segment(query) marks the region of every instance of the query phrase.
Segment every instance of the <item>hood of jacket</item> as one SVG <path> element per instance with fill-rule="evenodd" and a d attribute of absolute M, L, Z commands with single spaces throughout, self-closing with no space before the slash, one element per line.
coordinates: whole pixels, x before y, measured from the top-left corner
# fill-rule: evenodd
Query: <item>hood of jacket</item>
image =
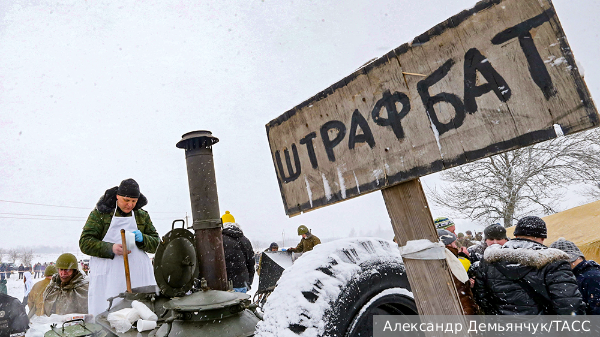
<path fill-rule="evenodd" d="M 67 284 L 61 288 L 64 290 L 68 290 L 77 288 L 83 285 L 89 281 L 85 279 L 85 277 L 79 270 L 75 270 L 75 274 L 68 284 Z M 61 283 L 60 275 L 58 273 L 54 275 L 53 274 L 52 281 L 49 286 L 60 287 Z"/>
<path fill-rule="evenodd" d="M 118 186 L 114 187 L 106 190 L 103 196 L 102 195 L 96 205 L 96 209 L 101 213 L 113 213 L 116 207 Z M 141 192 L 139 197 L 134 210 L 138 210 L 145 206 L 148 202 L 145 196 Z"/>
<path fill-rule="evenodd" d="M 484 260 L 489 263 L 495 264 L 502 269 L 510 272 L 504 273 L 509 279 L 516 280 L 521 278 L 533 268 L 540 269 L 553 262 L 564 260 L 568 262 L 569 256 L 561 250 L 550 248 L 534 241 L 526 239 L 518 239 L 518 238 L 507 242 L 502 246 L 496 244 L 488 247 L 484 253 Z"/>
<path fill-rule="evenodd" d="M 222 234 L 231 237 L 235 238 L 239 238 L 243 236 L 243 232 L 240 228 L 239 224 L 235 223 L 226 223 L 222 231 Z"/>
<path fill-rule="evenodd" d="M 589 260 L 585 260 L 580 263 L 574 268 L 573 267 L 573 272 L 576 276 L 584 273 L 589 270 L 593 269 L 597 269 L 600 270 L 600 265 L 594 261 Z"/>

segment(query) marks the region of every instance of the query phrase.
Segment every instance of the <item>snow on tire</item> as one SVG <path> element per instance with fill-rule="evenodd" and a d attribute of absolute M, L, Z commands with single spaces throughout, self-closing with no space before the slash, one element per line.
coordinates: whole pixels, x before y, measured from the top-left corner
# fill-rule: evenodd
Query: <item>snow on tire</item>
<path fill-rule="evenodd" d="M 258 323 L 256 333 L 258 337 L 276 337 L 368 336 L 365 330 L 372 330 L 372 315 L 377 314 L 416 314 L 416 308 L 406 275 L 402 260 L 395 243 L 375 238 L 350 238 L 319 245 L 312 251 L 304 254 L 292 266 L 285 270 L 264 307 L 264 320 Z"/>

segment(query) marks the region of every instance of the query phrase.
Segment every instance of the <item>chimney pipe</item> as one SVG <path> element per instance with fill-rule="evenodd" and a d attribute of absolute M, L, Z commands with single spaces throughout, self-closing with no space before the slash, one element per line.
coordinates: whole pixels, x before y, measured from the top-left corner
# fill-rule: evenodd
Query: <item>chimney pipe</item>
<path fill-rule="evenodd" d="M 219 140 L 209 131 L 200 130 L 186 133 L 176 145 L 177 147 L 185 150 L 193 223 L 193 228 L 195 232 L 196 250 L 198 254 L 199 272 L 199 278 L 205 277 L 208 287 L 214 290 L 227 290 L 227 278 L 224 255 L 222 232 L 222 223 L 220 217 L 212 148 Z"/>

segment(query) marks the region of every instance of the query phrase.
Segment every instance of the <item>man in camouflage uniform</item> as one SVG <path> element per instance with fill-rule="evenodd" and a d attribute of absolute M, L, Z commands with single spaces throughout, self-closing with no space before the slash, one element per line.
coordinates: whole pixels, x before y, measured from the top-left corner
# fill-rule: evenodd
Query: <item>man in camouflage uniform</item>
<path fill-rule="evenodd" d="M 118 187 L 116 186 L 105 192 L 96 205 L 96 207 L 90 214 L 83 229 L 79 242 L 81 251 L 85 254 L 98 257 L 112 259 L 117 255 L 123 255 L 122 245 L 119 243 L 111 243 L 102 241 L 102 240 L 109 228 L 113 216 L 118 217 L 122 217 L 131 216 L 131 211 L 134 214 L 138 229 L 141 232 L 143 239 L 140 243 L 136 239 L 136 246 L 148 253 L 155 253 L 160 239 L 147 211 L 140 209 L 148 203 L 145 196 L 139 192 L 138 198 L 127 198 L 135 200 L 133 207 L 125 206 L 127 212 L 115 207 L 118 197 L 122 197 L 117 195 Z M 133 179 L 126 179 L 133 182 L 137 185 Z"/>
<path fill-rule="evenodd" d="M 288 250 L 295 252 L 303 253 L 311 250 L 317 245 L 321 243 L 319 238 L 311 233 L 309 229 L 304 225 L 300 225 L 298 228 L 298 235 L 302 236 L 300 243 L 294 248 L 289 248 Z"/>
<path fill-rule="evenodd" d="M 56 260 L 56 266 L 58 273 L 53 275 L 50 282 L 45 289 L 43 293 L 43 314 L 49 316 L 53 314 L 61 315 L 74 313 L 83 314 L 88 314 L 88 291 L 89 285 L 88 281 L 85 277 L 78 269 L 78 265 L 76 257 L 72 254 L 68 253 L 64 253 Z"/>
<path fill-rule="evenodd" d="M 159 236 L 147 212 L 141 208 L 147 204 L 147 199 L 140 191 L 139 186 L 134 179 L 126 179 L 118 186 L 108 189 L 96 204 L 96 208 L 91 212 L 81 234 L 79 245 L 82 252 L 91 256 L 90 263 L 90 280 L 89 313 L 96 315 L 108 308 L 107 298 L 117 295 L 126 290 L 123 258 L 124 248 L 121 243 L 120 228 L 135 234 L 135 243 L 128 243 L 129 249 L 128 257 L 131 276 L 131 287 L 136 287 L 156 285 L 151 262 L 146 253 L 155 253 L 159 242 Z"/>

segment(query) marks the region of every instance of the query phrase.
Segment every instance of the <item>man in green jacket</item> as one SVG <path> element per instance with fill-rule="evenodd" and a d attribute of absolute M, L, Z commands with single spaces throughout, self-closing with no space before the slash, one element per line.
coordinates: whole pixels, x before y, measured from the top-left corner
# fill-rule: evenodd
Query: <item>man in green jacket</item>
<path fill-rule="evenodd" d="M 79 245 L 82 252 L 91 256 L 90 265 L 89 313 L 96 315 L 104 311 L 108 306 L 107 298 L 117 295 L 126 290 L 125 276 L 123 258 L 124 248 L 129 250 L 128 256 L 132 288 L 156 284 L 151 262 L 146 253 L 155 253 L 159 242 L 159 236 L 151 221 L 148 213 L 141 208 L 147 204 L 147 199 L 140 191 L 139 186 L 134 179 L 126 179 L 118 186 L 108 189 L 96 204 L 96 208 L 91 212 L 81 234 Z M 122 247 L 120 229 L 135 234 L 134 242 L 128 242 L 126 247 Z"/>
<path fill-rule="evenodd" d="M 295 252 L 303 253 L 311 250 L 317 245 L 321 243 L 319 238 L 311 233 L 309 229 L 304 225 L 300 225 L 298 228 L 298 235 L 302 236 L 300 243 L 294 248 L 289 248 L 288 250 Z"/>

